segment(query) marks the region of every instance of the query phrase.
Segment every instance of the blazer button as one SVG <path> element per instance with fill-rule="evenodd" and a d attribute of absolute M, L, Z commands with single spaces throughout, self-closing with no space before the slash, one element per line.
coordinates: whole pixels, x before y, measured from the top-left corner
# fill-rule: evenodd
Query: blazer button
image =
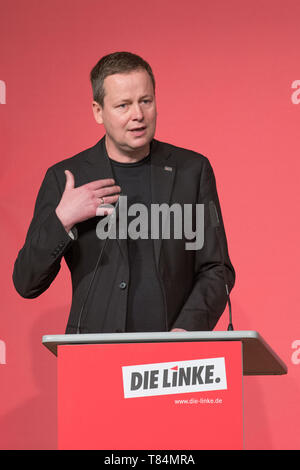
<path fill-rule="evenodd" d="M 119 288 L 121 289 L 125 289 L 127 287 L 127 283 L 123 281 L 119 284 Z"/>

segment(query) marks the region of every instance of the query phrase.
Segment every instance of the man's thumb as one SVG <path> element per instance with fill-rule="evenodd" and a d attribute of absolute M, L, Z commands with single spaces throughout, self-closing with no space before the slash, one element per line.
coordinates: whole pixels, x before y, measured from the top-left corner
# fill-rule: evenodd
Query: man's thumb
<path fill-rule="evenodd" d="M 66 182 L 65 189 L 73 189 L 75 187 L 75 183 L 74 176 L 71 171 L 67 170 L 64 171 L 64 172 L 66 176 Z"/>

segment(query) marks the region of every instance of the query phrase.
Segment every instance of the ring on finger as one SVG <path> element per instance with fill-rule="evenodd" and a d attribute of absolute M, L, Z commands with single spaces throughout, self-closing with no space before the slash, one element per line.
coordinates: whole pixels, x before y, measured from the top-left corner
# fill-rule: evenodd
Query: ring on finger
<path fill-rule="evenodd" d="M 105 202 L 103 197 L 100 197 L 100 205 L 103 205 Z"/>

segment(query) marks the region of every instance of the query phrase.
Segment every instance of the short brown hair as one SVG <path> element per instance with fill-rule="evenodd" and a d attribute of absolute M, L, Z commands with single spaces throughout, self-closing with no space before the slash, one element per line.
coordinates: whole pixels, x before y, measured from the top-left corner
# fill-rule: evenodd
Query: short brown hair
<path fill-rule="evenodd" d="M 91 71 L 90 77 L 93 93 L 93 99 L 103 106 L 105 93 L 104 86 L 104 80 L 107 76 L 119 73 L 124 73 L 133 71 L 141 68 L 146 70 L 150 76 L 155 92 L 155 79 L 150 65 L 138 55 L 128 52 L 115 52 L 101 58 Z"/>

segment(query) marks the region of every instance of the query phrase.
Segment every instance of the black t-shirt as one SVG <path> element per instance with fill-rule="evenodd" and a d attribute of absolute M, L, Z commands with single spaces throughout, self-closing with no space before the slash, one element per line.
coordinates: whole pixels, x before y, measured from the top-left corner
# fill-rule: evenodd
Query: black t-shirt
<path fill-rule="evenodd" d="M 127 196 L 127 208 L 136 203 L 142 204 L 147 207 L 149 216 L 148 219 L 148 236 L 143 238 L 132 239 L 131 234 L 127 235 L 128 252 L 130 271 L 130 277 L 127 308 L 127 313 L 126 332 L 166 331 L 166 324 L 162 289 L 158 278 L 154 255 L 153 241 L 150 235 L 150 226 L 151 190 L 151 154 L 138 162 L 132 163 L 121 163 L 111 160 L 113 170 L 116 183 L 121 187 L 121 196 Z M 136 222 L 141 213 L 136 212 L 136 214 L 128 217 L 128 227 L 134 219 Z M 136 226 L 135 233 L 140 231 L 139 226 Z"/>

